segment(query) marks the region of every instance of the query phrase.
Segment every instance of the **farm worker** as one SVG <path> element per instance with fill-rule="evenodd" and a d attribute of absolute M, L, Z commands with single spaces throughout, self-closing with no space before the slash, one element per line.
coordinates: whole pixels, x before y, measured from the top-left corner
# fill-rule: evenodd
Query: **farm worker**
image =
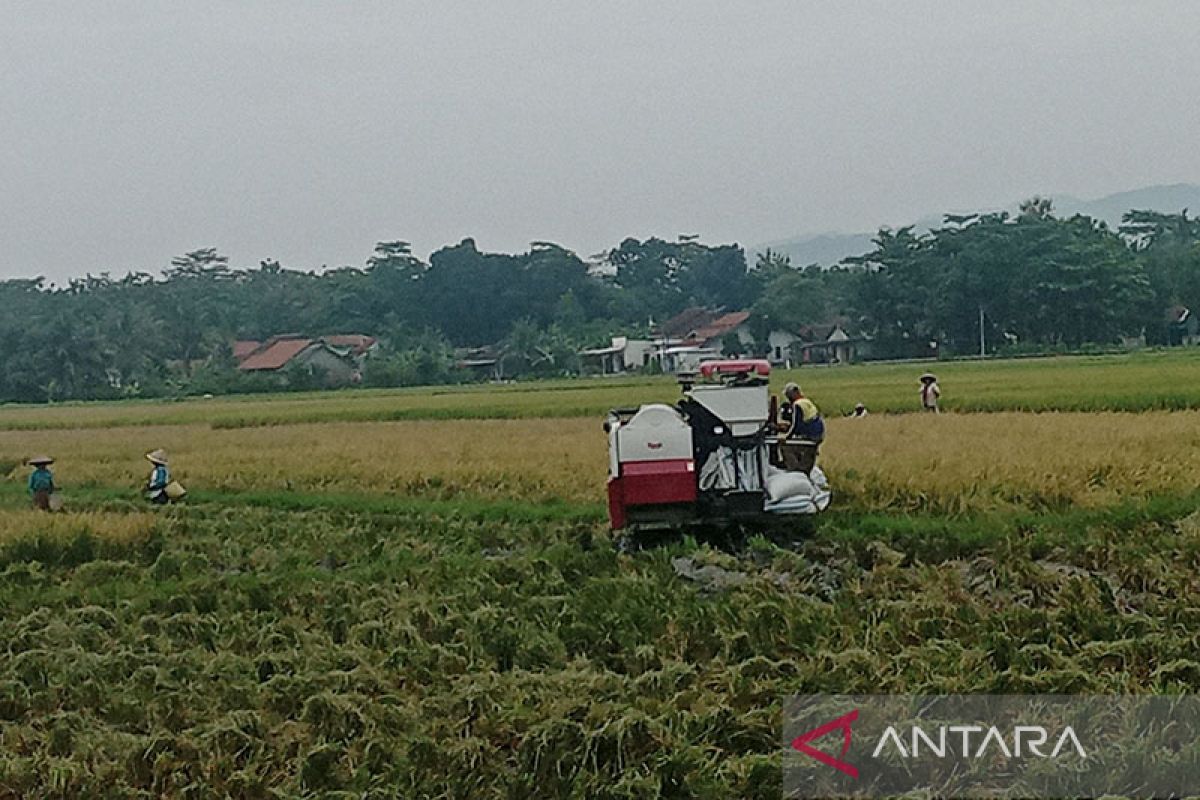
<path fill-rule="evenodd" d="M 49 468 L 50 464 L 54 463 L 54 459 L 47 456 L 40 456 L 29 459 L 27 463 L 35 468 L 29 477 L 28 486 L 34 508 L 50 511 L 50 496 L 55 490 L 55 486 L 53 476 Z"/>
<path fill-rule="evenodd" d="M 792 381 L 784 387 L 783 421 L 778 425 L 784 441 L 779 444 L 779 455 L 784 469 L 809 474 L 815 464 L 818 448 L 824 437 L 825 427 L 818 408 L 812 401 L 804 396 L 799 386 Z"/>
<path fill-rule="evenodd" d="M 925 412 L 939 413 L 938 401 L 941 393 L 937 381 L 936 376 L 927 372 L 920 377 L 921 387 L 920 391 L 922 407 Z"/>
<path fill-rule="evenodd" d="M 167 504 L 170 499 L 167 492 L 167 487 L 171 480 L 169 471 L 167 454 L 161 449 L 157 449 L 144 456 L 154 465 L 147 484 L 147 496 L 150 501 L 156 504 Z"/>
<path fill-rule="evenodd" d="M 850 416 L 855 418 L 868 416 L 868 412 L 866 406 L 861 402 L 856 404 Z"/>
<path fill-rule="evenodd" d="M 784 416 L 787 421 L 782 429 L 788 439 L 800 439 L 819 443 L 824 439 L 825 427 L 818 408 L 811 400 L 804 396 L 798 384 L 790 382 L 784 387 Z"/>

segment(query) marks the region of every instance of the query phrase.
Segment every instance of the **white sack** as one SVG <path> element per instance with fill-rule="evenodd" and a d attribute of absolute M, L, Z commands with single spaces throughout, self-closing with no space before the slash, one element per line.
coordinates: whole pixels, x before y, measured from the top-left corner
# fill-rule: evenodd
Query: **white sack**
<path fill-rule="evenodd" d="M 812 498 L 816 492 L 813 483 L 808 476 L 801 472 L 781 470 L 773 467 L 768 467 L 765 487 L 769 503 L 777 503 L 790 498 L 799 497 Z"/>

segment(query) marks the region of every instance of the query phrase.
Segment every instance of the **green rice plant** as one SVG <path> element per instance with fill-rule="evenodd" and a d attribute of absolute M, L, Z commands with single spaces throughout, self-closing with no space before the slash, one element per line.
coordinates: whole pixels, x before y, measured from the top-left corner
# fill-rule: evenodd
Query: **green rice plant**
<path fill-rule="evenodd" d="M 178 509 L 157 561 L 95 562 L 86 569 L 47 566 L 57 602 L 48 604 L 45 582 L 0 584 L 0 634 L 19 655 L 0 663 L 0 711 L 25 744 L 7 752 L 0 774 L 0 791 L 81 796 L 114 791 L 172 797 L 211 792 L 305 796 L 367 795 L 578 796 L 769 796 L 778 791 L 775 719 L 782 696 L 795 691 L 1142 691 L 1191 687 L 1196 628 L 1176 624 L 1188 614 L 1187 588 L 1200 566 L 1194 558 L 1176 559 L 1197 540 L 1180 502 L 971 519 L 934 517 L 836 516 L 796 553 L 767 551 L 762 542 L 741 556 L 683 543 L 680 550 L 621 555 L 599 534 L 587 552 L 576 548 L 578 521 L 474 522 L 413 515 L 385 522 L 373 512 L 203 505 Z M 676 578 L 669 560 L 677 552 L 748 575 L 747 581 L 716 594 Z M 1106 544 L 1129 537 L 1151 542 L 1159 561 Z M 956 549 L 922 546 L 928 531 L 966 542 Z M 336 568 L 315 567 L 330 550 L 338 554 Z M 269 587 L 267 602 L 248 602 L 250 591 Z M 407 549 L 427 557 L 394 557 Z"/>

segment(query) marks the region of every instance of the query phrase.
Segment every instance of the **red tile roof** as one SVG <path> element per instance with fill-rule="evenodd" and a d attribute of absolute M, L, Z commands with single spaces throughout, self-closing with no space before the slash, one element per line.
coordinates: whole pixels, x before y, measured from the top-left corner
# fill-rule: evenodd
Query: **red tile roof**
<path fill-rule="evenodd" d="M 233 343 L 232 348 L 232 352 L 235 359 L 239 362 L 251 355 L 262 346 L 261 342 L 254 340 L 238 340 Z"/>
<path fill-rule="evenodd" d="M 738 311 L 724 314 L 703 327 L 697 329 L 692 338 L 704 342 L 721 338 L 747 321 L 751 315 L 749 311 Z"/>
<path fill-rule="evenodd" d="M 259 350 L 246 358 L 238 365 L 238 369 L 246 371 L 267 370 L 277 370 L 282 368 L 295 357 L 310 346 L 315 340 L 308 338 L 286 338 L 270 340 Z"/>
<path fill-rule="evenodd" d="M 719 315 L 715 312 L 701 307 L 689 307 L 656 327 L 658 335 L 671 338 L 682 338 L 692 331 L 709 324 Z"/>

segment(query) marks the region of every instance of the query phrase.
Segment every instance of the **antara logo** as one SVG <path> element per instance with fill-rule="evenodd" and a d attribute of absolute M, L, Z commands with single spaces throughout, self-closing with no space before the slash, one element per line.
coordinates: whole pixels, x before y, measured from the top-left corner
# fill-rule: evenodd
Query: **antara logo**
<path fill-rule="evenodd" d="M 1054 759 L 1073 750 L 1081 758 L 1087 758 L 1087 753 L 1072 727 L 1068 726 L 1058 735 L 1051 751 L 1045 752 L 1052 736 L 1043 726 L 1016 726 L 1008 737 L 997 726 L 965 725 L 951 725 L 937 727 L 932 734 L 919 726 L 913 726 L 903 738 L 894 726 L 888 726 L 880 736 L 870 757 L 877 758 L 891 749 L 905 759 L 929 756 L 940 758 L 981 758 L 991 753 L 1001 753 L 1008 759 L 1034 757 Z M 859 776 L 859 769 L 845 759 L 852 742 L 852 726 L 860 715 L 857 709 L 801 734 L 792 741 L 791 748 L 855 779 Z M 842 731 L 841 753 L 835 757 L 809 744 L 836 731 Z"/>

